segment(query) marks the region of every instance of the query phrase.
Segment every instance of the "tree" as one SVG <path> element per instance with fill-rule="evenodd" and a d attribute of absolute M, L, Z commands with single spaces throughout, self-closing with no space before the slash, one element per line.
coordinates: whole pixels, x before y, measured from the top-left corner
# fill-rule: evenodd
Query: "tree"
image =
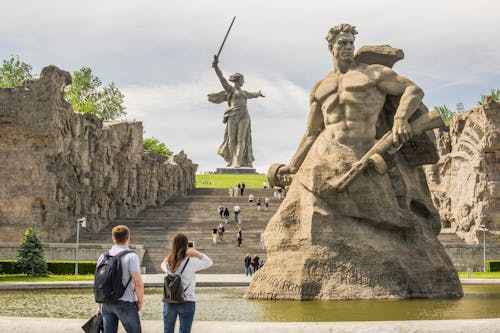
<path fill-rule="evenodd" d="M 449 126 L 453 116 L 457 114 L 458 113 L 451 110 L 445 105 L 442 106 L 435 106 L 435 108 L 440 114 L 445 124 L 445 125 Z"/>
<path fill-rule="evenodd" d="M 173 155 L 173 153 L 165 144 L 160 142 L 158 139 L 154 138 L 147 138 L 143 140 L 143 146 L 145 151 L 159 154 L 163 156 L 169 157 Z"/>
<path fill-rule="evenodd" d="M 495 101 L 500 101 L 500 89 L 491 89 L 489 95 L 481 95 L 481 100 L 476 103 L 479 105 L 484 105 L 488 97 Z"/>
<path fill-rule="evenodd" d="M 19 57 L 17 54 L 15 58 L 13 55 L 10 59 L 3 60 L 3 64 L 0 68 L 0 88 L 12 88 L 19 85 L 24 81 L 28 79 L 33 79 L 34 77 L 32 73 L 32 67 L 28 64 L 24 62 L 20 61 Z"/>
<path fill-rule="evenodd" d="M 88 67 L 83 67 L 79 70 L 74 72 L 72 83 L 66 90 L 65 95 L 66 100 L 72 105 L 73 110 L 82 113 L 90 113 L 105 121 L 110 120 L 114 120 L 126 114 L 124 104 L 124 96 L 115 85 L 112 81 L 108 86 L 103 87 L 100 79 L 92 74 L 92 70 Z"/>
<path fill-rule="evenodd" d="M 40 241 L 32 228 L 29 228 L 25 231 L 23 240 L 18 251 L 18 255 L 16 265 L 17 268 L 21 273 L 33 276 L 47 276 L 47 264 L 44 258 L 44 252 Z"/>

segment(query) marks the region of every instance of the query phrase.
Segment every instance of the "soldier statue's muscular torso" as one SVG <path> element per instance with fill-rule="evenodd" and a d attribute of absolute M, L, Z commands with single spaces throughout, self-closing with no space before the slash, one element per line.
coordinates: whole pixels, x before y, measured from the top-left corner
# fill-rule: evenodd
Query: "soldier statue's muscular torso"
<path fill-rule="evenodd" d="M 314 107 L 320 108 L 324 123 L 326 135 L 334 141 L 351 147 L 356 153 L 362 155 L 375 143 L 375 125 L 382 109 L 386 96 L 377 86 L 377 79 L 383 76 L 383 72 L 388 70 L 379 65 L 367 65 L 361 64 L 344 74 L 331 72 L 321 81 L 317 83 L 313 89 L 312 102 L 318 105 Z"/>

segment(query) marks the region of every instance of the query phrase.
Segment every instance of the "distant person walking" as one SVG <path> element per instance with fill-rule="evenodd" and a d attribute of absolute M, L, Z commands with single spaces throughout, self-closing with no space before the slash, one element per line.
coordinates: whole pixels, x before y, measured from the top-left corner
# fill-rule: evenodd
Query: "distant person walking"
<path fill-rule="evenodd" d="M 221 221 L 223 217 L 224 207 L 221 205 L 220 204 L 217 210 L 220 216 Z"/>
<path fill-rule="evenodd" d="M 223 214 L 225 223 L 228 223 L 230 213 L 229 215 L 229 211 L 227 207 L 224 209 L 224 213 Z"/>
<path fill-rule="evenodd" d="M 241 229 L 237 232 L 236 236 L 238 244 L 238 247 L 241 247 L 242 241 L 242 233 Z"/>
<path fill-rule="evenodd" d="M 217 229 L 217 231 L 219 238 L 222 243 L 223 239 L 223 238 L 225 230 L 224 225 L 221 223 L 220 223 Z"/>
<path fill-rule="evenodd" d="M 213 244 L 216 244 L 217 242 L 218 227 L 216 225 L 212 230 L 212 236 Z"/>
<path fill-rule="evenodd" d="M 267 190 L 268 184 L 266 180 L 265 182 L 264 180 L 263 185 L 264 190 Z"/>
<path fill-rule="evenodd" d="M 246 183 L 242 182 L 241 187 L 241 196 L 243 196 L 245 188 L 245 184 Z"/>
<path fill-rule="evenodd" d="M 252 269 L 251 267 L 252 259 L 249 253 L 247 253 L 244 259 L 245 275 L 246 276 L 252 276 Z"/>
<path fill-rule="evenodd" d="M 258 198 L 256 202 L 258 212 L 259 211 L 261 210 L 262 201 L 261 198 Z"/>
<path fill-rule="evenodd" d="M 163 311 L 164 333 L 174 333 L 175 323 L 178 315 L 180 324 L 179 333 L 190 333 L 195 312 L 195 290 L 196 282 L 195 273 L 209 267 L 213 264 L 212 260 L 204 254 L 198 251 L 193 247 L 188 247 L 188 239 L 183 233 L 176 233 L 172 239 L 171 252 L 161 265 L 161 269 L 167 274 L 173 274 L 184 269 L 181 275 L 182 285 L 185 296 L 185 303 L 163 303 Z"/>
<path fill-rule="evenodd" d="M 233 207 L 234 215 L 235 222 L 238 222 L 239 220 L 238 215 L 239 217 L 240 210 L 241 210 L 239 205 L 236 205 Z"/>
<path fill-rule="evenodd" d="M 254 273 L 258 272 L 257 271 L 260 267 L 260 261 L 259 263 L 260 258 L 256 253 L 252 259 L 253 274 Z"/>
<path fill-rule="evenodd" d="M 250 204 L 253 203 L 254 199 L 254 195 L 252 194 L 251 193 L 248 197 L 248 201 Z"/>
<path fill-rule="evenodd" d="M 268 210 L 269 208 L 269 204 L 270 200 L 269 197 L 265 197 L 264 204 L 265 202 L 265 210 Z"/>

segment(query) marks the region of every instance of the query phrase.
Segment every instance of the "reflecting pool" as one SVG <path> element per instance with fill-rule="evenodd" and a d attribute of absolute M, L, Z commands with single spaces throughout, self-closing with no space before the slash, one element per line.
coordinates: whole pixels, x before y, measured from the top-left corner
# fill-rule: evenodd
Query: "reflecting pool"
<path fill-rule="evenodd" d="M 461 319 L 494 318 L 500 317 L 500 285 L 463 285 L 465 296 L 459 299 L 375 300 L 323 301 L 268 301 L 242 299 L 246 287 L 199 287 L 196 291 L 196 320 L 207 321 L 326 321 L 361 321 Z M 89 318 L 97 308 L 91 289 L 66 289 L 62 290 L 10 291 L 4 290 L 0 292 L 0 316 L 56 317 L 67 318 Z M 158 288 L 148 289 L 146 291 L 144 308 L 140 317 L 149 320 L 160 320 L 162 309 L 162 290 Z"/>

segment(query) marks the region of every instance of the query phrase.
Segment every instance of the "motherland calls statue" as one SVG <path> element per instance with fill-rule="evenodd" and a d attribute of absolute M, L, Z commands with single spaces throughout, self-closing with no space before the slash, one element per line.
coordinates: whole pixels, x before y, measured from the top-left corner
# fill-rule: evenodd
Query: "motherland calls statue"
<path fill-rule="evenodd" d="M 435 163 L 438 159 L 434 138 L 430 129 L 444 125 L 437 112 L 428 112 L 422 102 L 423 92 L 419 87 L 390 68 L 394 62 L 403 58 L 402 51 L 387 46 L 365 47 L 354 56 L 355 27 L 348 24 L 342 24 L 330 29 L 326 38 L 333 57 L 334 69 L 311 88 L 310 109 L 306 132 L 295 154 L 288 165 L 275 164 L 270 169 L 268 175 L 272 185 L 289 186 L 288 192 L 277 212 L 270 220 L 263 235 L 268 255 L 266 263 L 254 276 L 244 297 L 267 299 L 350 299 L 436 297 L 459 297 L 463 294 L 456 270 L 437 238 L 440 228 L 439 216 L 432 202 L 421 165 Z"/>
<path fill-rule="evenodd" d="M 216 103 L 228 102 L 228 109 L 225 111 L 223 121 L 226 125 L 223 142 L 218 150 L 218 154 L 222 156 L 227 163 L 228 167 L 236 168 L 245 167 L 252 167 L 252 163 L 254 159 L 252 147 L 251 128 L 250 118 L 247 107 L 247 99 L 265 97 L 260 90 L 257 92 L 248 92 L 241 89 L 244 82 L 244 76 L 238 72 L 229 77 L 229 81 L 233 82 L 234 86 L 230 85 L 223 75 L 218 65 L 218 57 L 214 56 L 213 64 L 212 64 L 224 90 L 218 93 L 210 94 L 208 96 L 209 101 Z"/>

